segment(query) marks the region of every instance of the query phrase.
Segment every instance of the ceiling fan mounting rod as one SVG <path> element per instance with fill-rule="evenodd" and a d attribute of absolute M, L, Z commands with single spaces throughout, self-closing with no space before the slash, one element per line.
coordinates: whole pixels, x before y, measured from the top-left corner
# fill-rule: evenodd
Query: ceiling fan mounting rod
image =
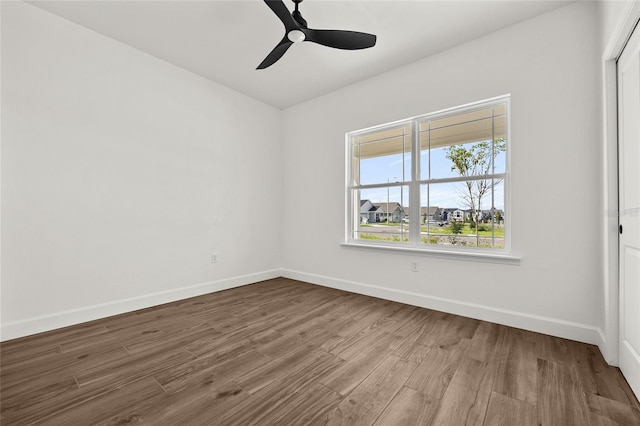
<path fill-rule="evenodd" d="M 292 13 L 292 16 L 297 23 L 303 28 L 307 28 L 307 22 L 302 16 L 298 9 L 299 3 L 300 3 L 304 0 L 292 0 L 295 4 L 295 9 Z"/>

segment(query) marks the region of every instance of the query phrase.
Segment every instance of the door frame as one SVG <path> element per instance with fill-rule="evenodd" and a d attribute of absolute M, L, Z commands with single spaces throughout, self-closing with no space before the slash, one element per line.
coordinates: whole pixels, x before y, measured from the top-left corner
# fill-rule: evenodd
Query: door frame
<path fill-rule="evenodd" d="M 603 290 L 604 302 L 604 329 L 601 333 L 600 349 L 607 363 L 619 366 L 619 252 L 619 238 L 618 227 L 619 223 L 618 184 L 618 130 L 617 91 L 617 60 L 640 18 L 640 1 L 635 1 L 627 4 L 604 50 L 602 59 L 603 109 L 603 145 L 602 149 L 603 167 L 603 181 L 604 218 L 602 231 L 604 264 L 603 273 L 604 286 Z"/>

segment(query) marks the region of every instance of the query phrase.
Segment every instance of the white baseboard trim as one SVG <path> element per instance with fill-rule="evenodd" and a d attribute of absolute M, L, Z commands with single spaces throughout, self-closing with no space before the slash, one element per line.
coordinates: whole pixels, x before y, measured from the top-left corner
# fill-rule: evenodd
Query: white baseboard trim
<path fill-rule="evenodd" d="M 617 350 L 614 358 L 611 353 L 611 349 L 610 344 L 607 340 L 605 331 L 601 328 L 597 328 L 597 340 L 595 344 L 597 345 L 605 361 L 610 365 L 618 367 L 619 366 L 618 361 L 617 354 Z"/>
<path fill-rule="evenodd" d="M 275 269 L 176 289 L 77 309 L 57 312 L 53 314 L 2 324 L 0 328 L 0 341 L 10 340 L 146 308 L 280 277 L 288 278 L 351 292 L 473 318 L 586 343 L 597 345 L 604 355 L 606 346 L 606 339 L 602 330 L 598 327 L 535 315 L 405 291 L 286 269 Z"/>
<path fill-rule="evenodd" d="M 3 323 L 0 328 L 0 341 L 5 341 L 95 320 L 133 311 L 189 298 L 280 277 L 282 272 L 278 269 L 266 271 L 209 282 L 141 296 L 77 309 L 62 311 L 47 315 L 35 317 L 13 322 Z"/>
<path fill-rule="evenodd" d="M 286 269 L 282 269 L 280 273 L 283 277 L 351 292 L 407 304 L 454 314 L 554 336 L 596 345 L 602 350 L 605 341 L 603 332 L 600 328 L 588 325 L 563 320 L 476 304 L 426 295 L 351 281 Z"/>

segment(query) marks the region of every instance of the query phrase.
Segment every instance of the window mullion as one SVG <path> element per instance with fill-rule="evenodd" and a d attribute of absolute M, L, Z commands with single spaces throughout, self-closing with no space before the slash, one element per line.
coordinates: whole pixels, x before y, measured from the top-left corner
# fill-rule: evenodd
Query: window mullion
<path fill-rule="evenodd" d="M 420 173 L 420 141 L 419 128 L 417 120 L 412 120 L 411 126 L 412 136 L 412 164 L 410 188 L 409 192 L 410 196 L 410 243 L 416 246 L 420 244 L 420 207 L 421 203 L 420 198 L 420 187 L 419 183 Z"/>

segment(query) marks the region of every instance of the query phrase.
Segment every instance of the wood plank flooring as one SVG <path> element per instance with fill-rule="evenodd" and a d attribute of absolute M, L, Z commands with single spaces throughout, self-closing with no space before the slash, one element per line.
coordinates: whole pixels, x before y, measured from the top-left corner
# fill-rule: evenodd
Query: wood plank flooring
<path fill-rule="evenodd" d="M 567 340 L 286 279 L 276 279 L 7 342 L 1 343 L 0 421 L 1 425 L 308 425 L 509 425 L 578 425 L 640 425 L 640 406 L 618 369 L 607 365 L 596 347 Z"/>

